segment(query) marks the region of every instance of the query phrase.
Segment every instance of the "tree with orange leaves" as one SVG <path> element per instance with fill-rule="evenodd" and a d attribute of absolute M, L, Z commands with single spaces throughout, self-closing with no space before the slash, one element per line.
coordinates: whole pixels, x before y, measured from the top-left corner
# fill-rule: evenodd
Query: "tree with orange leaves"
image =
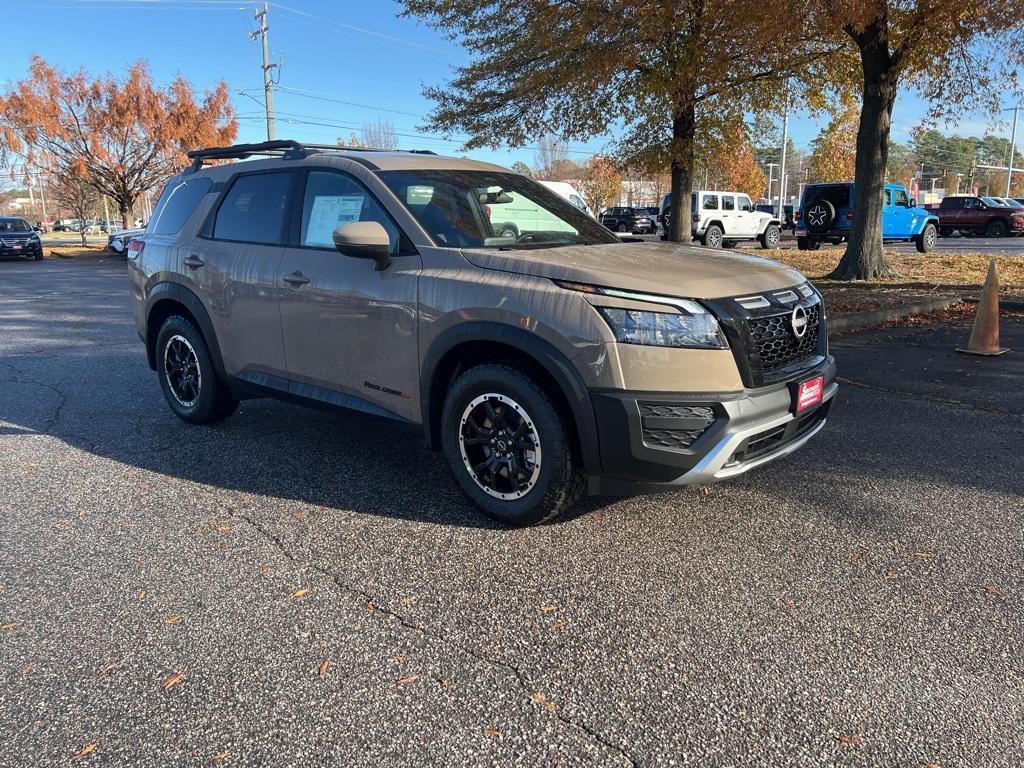
<path fill-rule="evenodd" d="M 8 164 L 17 157 L 27 164 L 46 168 L 58 176 L 84 180 L 97 191 L 113 200 L 126 227 L 131 220 L 134 204 L 142 194 L 158 185 L 185 163 L 188 149 L 232 143 L 238 130 L 226 83 L 220 81 L 197 102 L 189 82 L 179 76 L 165 89 L 154 86 L 147 64 L 141 61 L 130 67 L 122 80 L 109 74 L 92 79 L 83 69 L 70 75 L 54 68 L 41 57 L 34 55 L 27 78 L 18 82 L 0 98 L 0 159 Z"/>
<path fill-rule="evenodd" d="M 705 148 L 705 161 L 714 172 L 718 188 L 725 190 L 744 192 L 754 199 L 762 197 L 767 190 L 768 180 L 758 163 L 747 130 L 742 121 L 734 121 L 722 127 L 720 136 L 708 139 Z"/>

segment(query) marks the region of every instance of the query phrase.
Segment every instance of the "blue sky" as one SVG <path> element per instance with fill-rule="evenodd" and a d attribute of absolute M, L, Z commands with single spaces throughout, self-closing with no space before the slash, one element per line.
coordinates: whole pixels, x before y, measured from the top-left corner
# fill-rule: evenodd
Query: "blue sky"
<path fill-rule="evenodd" d="M 396 125 L 402 147 L 456 153 L 460 143 L 417 134 L 431 105 L 422 95 L 423 86 L 444 83 L 454 66 L 467 60 L 462 50 L 416 20 L 398 18 L 399 5 L 391 0 L 289 0 L 269 5 L 271 57 L 282 60 L 275 100 L 278 115 L 277 136 L 329 143 L 382 116 Z M 229 84 L 240 123 L 239 141 L 265 139 L 260 45 L 247 37 L 257 27 L 252 14 L 258 4 L 229 0 L 0 0 L 7 32 L 0 61 L 0 88 L 25 76 L 31 54 L 38 53 L 62 68 L 119 73 L 140 57 L 149 61 L 154 78 L 163 85 L 180 72 L 200 89 L 222 78 Z M 925 104 L 905 94 L 896 105 L 893 139 L 902 141 L 925 113 Z M 807 146 L 823 125 L 800 112 L 791 119 L 790 132 L 797 146 Z M 529 149 L 470 152 L 470 156 L 507 165 L 518 159 L 531 163 L 535 152 Z M 610 137 L 598 137 L 589 142 L 571 144 L 572 158 L 582 159 L 605 146 Z M 983 134 L 989 121 L 983 115 L 965 115 L 961 132 Z M 1009 135 L 1006 127 L 995 132 Z"/>

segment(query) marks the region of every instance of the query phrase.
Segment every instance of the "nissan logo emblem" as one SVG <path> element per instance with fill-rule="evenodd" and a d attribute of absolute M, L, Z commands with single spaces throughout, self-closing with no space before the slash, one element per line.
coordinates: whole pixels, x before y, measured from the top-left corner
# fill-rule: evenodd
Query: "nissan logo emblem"
<path fill-rule="evenodd" d="M 807 313 L 805 309 L 801 306 L 796 306 L 791 315 L 791 324 L 792 330 L 796 338 L 802 339 L 806 333 L 808 324 Z"/>

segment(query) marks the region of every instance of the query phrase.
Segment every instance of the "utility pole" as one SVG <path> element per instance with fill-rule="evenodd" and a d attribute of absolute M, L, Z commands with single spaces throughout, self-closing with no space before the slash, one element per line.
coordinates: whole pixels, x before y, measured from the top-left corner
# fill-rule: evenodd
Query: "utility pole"
<path fill-rule="evenodd" d="M 780 178 L 779 207 L 776 214 L 780 220 L 784 220 L 784 213 L 786 186 L 786 168 L 788 133 L 789 101 L 789 83 L 787 78 L 784 85 L 784 104 L 783 119 L 782 142 L 780 164 Z M 771 202 L 770 197 L 770 183 L 769 186 L 769 202 Z"/>
<path fill-rule="evenodd" d="M 41 172 L 37 172 L 36 178 L 38 183 L 41 203 L 42 207 L 43 221 L 49 220 L 48 219 L 45 196 L 45 183 Z"/>
<path fill-rule="evenodd" d="M 773 169 L 778 166 L 778 164 L 772 163 L 768 163 L 769 173 L 767 196 L 768 203 L 771 204 L 772 200 Z"/>
<path fill-rule="evenodd" d="M 277 64 L 271 64 L 269 60 L 268 26 L 267 22 L 268 4 L 264 2 L 263 9 L 255 12 L 254 17 L 261 24 L 257 31 L 250 34 L 250 40 L 255 40 L 257 36 L 262 38 L 262 66 L 264 82 L 266 119 L 267 127 L 267 139 L 272 141 L 275 137 L 274 113 L 272 92 L 273 82 L 271 75 L 271 70 L 277 67 Z"/>
<path fill-rule="evenodd" d="M 1007 167 L 1007 179 L 1005 197 L 1009 198 L 1011 191 L 1011 186 L 1015 153 L 1015 146 L 1017 125 L 1019 106 L 1013 108 L 1014 115 L 1013 119 L 1010 144 L 1010 158 Z"/>

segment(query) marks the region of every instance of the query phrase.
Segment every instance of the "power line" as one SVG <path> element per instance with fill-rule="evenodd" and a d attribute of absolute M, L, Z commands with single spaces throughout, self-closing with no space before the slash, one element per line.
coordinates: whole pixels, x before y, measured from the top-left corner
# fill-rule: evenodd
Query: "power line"
<path fill-rule="evenodd" d="M 354 32 L 382 39 L 387 41 L 412 47 L 454 58 L 455 53 L 384 33 L 346 23 L 333 19 L 293 8 L 278 2 L 272 2 L 271 5 L 284 12 L 320 21 Z"/>

